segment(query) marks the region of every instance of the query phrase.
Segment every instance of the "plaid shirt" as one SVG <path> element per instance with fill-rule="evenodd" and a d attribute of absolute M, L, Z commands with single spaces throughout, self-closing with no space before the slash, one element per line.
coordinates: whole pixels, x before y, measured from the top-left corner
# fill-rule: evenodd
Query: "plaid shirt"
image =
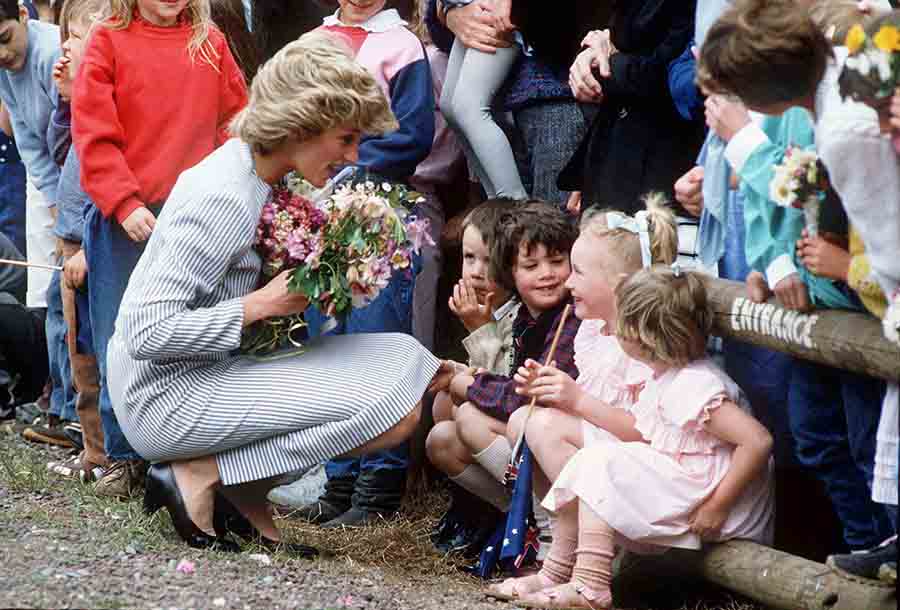
<path fill-rule="evenodd" d="M 489 373 L 477 374 L 467 391 L 467 400 L 483 412 L 502 421 L 507 421 L 513 412 L 530 401 L 529 397 L 515 394 L 516 383 L 512 377 L 520 366 L 529 358 L 543 363 L 547 357 L 563 310 L 567 303 L 563 302 L 555 308 L 543 313 L 536 319 L 532 317 L 526 306 L 521 306 L 513 325 L 514 357 L 510 376 L 502 376 Z M 578 377 L 578 371 L 574 359 L 574 339 L 581 322 L 571 311 L 560 335 L 554 358 L 558 369 L 567 373 L 574 379 Z"/>

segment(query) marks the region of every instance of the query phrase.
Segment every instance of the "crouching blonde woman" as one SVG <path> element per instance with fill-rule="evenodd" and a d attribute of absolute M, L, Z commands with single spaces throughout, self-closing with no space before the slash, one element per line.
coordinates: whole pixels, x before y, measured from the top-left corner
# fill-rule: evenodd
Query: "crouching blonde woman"
<path fill-rule="evenodd" d="M 349 51 L 321 34 L 311 34 L 286 46 L 260 70 L 252 85 L 248 107 L 234 119 L 232 139 L 178 179 L 125 293 L 108 353 L 110 391 L 116 414 L 129 442 L 149 462 L 144 507 L 149 513 L 166 506 L 180 536 L 191 546 L 239 550 L 232 533 L 273 547 L 281 542 L 265 498 L 273 477 L 341 455 L 367 453 L 399 444 L 410 435 L 419 418 L 419 400 L 440 363 L 410 337 L 396 333 L 329 337 L 310 344 L 303 354 L 262 361 L 237 354 L 243 328 L 260 319 L 304 311 L 307 298 L 287 291 L 286 273 L 257 289 L 262 262 L 252 247 L 261 211 L 273 185 L 294 169 L 320 187 L 340 165 L 355 162 L 360 134 L 385 132 L 397 127 L 388 105 L 375 80 L 349 56 Z M 295 543 L 286 547 L 298 555 L 314 555 L 315 549 Z"/>

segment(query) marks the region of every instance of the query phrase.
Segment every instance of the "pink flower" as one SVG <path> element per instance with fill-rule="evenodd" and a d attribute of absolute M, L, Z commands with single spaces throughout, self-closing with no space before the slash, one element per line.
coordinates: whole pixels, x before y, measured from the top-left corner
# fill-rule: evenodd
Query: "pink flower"
<path fill-rule="evenodd" d="M 301 230 L 296 230 L 291 232 L 288 236 L 285 244 L 289 255 L 294 259 L 299 260 L 304 260 L 309 253 L 309 244 L 305 236 Z"/>
<path fill-rule="evenodd" d="M 426 218 L 421 218 L 409 223 L 406 228 L 408 238 L 412 245 L 413 252 L 420 252 L 423 245 L 426 244 L 430 246 L 436 245 L 429 232 L 430 226 L 430 220 Z"/>

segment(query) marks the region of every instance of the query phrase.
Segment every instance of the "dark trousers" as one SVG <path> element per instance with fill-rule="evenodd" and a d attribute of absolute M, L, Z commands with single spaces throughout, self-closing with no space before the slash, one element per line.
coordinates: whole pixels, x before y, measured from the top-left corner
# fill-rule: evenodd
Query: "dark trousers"
<path fill-rule="evenodd" d="M 873 378 L 796 359 L 794 363 L 789 394 L 789 422 L 795 442 L 795 454 L 800 463 L 809 468 L 822 480 L 843 526 L 845 543 L 853 550 L 870 548 L 891 535 L 893 527 L 883 505 L 873 502 L 871 498 L 877 428 L 886 383 Z"/>
<path fill-rule="evenodd" d="M 22 375 L 15 392 L 17 402 L 26 402 L 36 399 L 41 393 L 49 374 L 47 345 L 44 325 L 43 312 L 29 309 L 18 303 L 0 303 L 0 357 L 4 362 L 3 366 L 11 376 Z"/>

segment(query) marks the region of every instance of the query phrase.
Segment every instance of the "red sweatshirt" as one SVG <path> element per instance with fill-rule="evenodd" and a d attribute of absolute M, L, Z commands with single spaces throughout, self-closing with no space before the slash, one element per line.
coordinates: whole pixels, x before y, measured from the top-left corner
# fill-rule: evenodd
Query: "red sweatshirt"
<path fill-rule="evenodd" d="M 247 103 L 247 87 L 220 30 L 211 27 L 209 41 L 217 55 L 212 58 L 216 69 L 199 54 L 192 63 L 187 49 L 191 31 L 189 24 L 164 29 L 135 18 L 128 28 L 117 31 L 98 25 L 90 39 L 73 86 L 72 105 L 72 136 L 80 162 L 82 187 L 105 217 L 114 216 L 120 223 L 141 205 L 164 203 L 180 173 L 195 165 L 226 140 L 228 123 Z"/>

